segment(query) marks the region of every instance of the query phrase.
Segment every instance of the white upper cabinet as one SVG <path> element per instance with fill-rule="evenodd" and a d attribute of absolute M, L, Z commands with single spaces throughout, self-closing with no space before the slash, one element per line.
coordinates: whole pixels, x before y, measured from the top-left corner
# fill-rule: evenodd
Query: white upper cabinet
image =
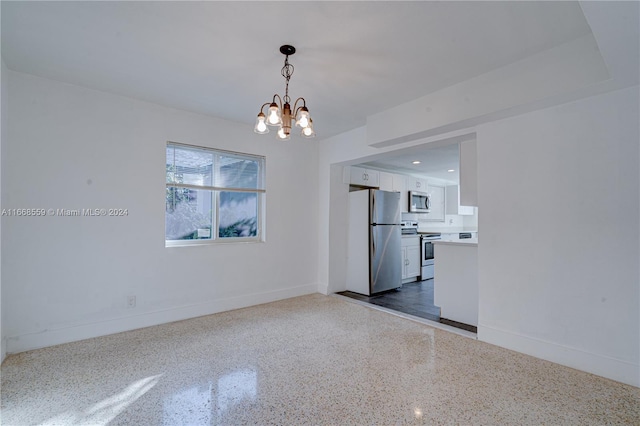
<path fill-rule="evenodd" d="M 430 195 L 430 212 L 426 215 L 426 219 L 430 221 L 445 221 L 445 188 L 441 186 L 429 185 L 427 191 Z"/>
<path fill-rule="evenodd" d="M 401 196 L 400 198 L 401 208 L 401 212 L 408 212 L 408 203 L 407 176 L 398 174 L 393 174 L 392 178 L 393 190 L 394 191 L 400 192 Z"/>
<path fill-rule="evenodd" d="M 461 142 L 459 147 L 460 163 L 460 195 L 459 204 L 465 206 L 477 206 L 477 147 L 475 139 L 474 140 Z"/>
<path fill-rule="evenodd" d="M 470 206 L 461 206 L 459 201 L 460 199 L 459 185 L 451 185 L 446 187 L 446 214 L 453 215 L 474 215 L 474 207 Z"/>
<path fill-rule="evenodd" d="M 416 191 L 427 192 L 428 188 L 427 187 L 427 182 L 426 180 L 413 177 L 410 176 L 406 178 L 406 186 L 407 186 L 406 190 L 409 191 Z"/>
<path fill-rule="evenodd" d="M 373 170 L 358 167 L 350 166 L 350 183 L 354 185 L 369 187 L 379 187 L 379 171 Z"/>
<path fill-rule="evenodd" d="M 379 189 L 385 191 L 394 191 L 393 186 L 393 174 L 386 172 L 380 171 L 379 174 Z"/>

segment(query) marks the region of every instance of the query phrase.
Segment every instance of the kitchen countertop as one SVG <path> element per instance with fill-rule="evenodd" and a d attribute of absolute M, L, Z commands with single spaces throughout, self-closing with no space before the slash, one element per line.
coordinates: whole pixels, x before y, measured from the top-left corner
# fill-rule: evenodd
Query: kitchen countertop
<path fill-rule="evenodd" d="M 478 232 L 478 228 L 464 227 L 444 227 L 442 228 L 421 229 L 417 229 L 419 233 L 451 233 L 472 232 Z"/>
<path fill-rule="evenodd" d="M 477 248 L 478 242 L 478 238 L 470 238 L 472 239 L 450 240 L 436 240 L 432 241 L 433 244 L 444 245 L 448 245 L 471 246 L 476 246 Z"/>

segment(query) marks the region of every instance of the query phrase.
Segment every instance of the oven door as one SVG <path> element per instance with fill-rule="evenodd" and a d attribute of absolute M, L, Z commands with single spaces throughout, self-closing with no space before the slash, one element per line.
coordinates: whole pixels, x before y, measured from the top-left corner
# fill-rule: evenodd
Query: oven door
<path fill-rule="evenodd" d="M 422 241 L 422 266 L 424 266 L 429 263 L 433 263 L 427 261 L 433 261 L 434 257 L 434 247 L 432 243 L 432 240 L 428 240 L 423 238 Z"/>

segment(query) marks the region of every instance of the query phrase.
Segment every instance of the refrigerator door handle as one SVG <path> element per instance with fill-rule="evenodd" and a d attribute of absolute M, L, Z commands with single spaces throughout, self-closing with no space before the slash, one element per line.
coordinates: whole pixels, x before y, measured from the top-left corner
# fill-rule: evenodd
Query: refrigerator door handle
<path fill-rule="evenodd" d="M 371 245 L 372 253 L 372 257 L 375 258 L 376 248 L 376 240 L 374 236 L 372 239 L 371 237 Z M 369 232 L 373 233 L 373 230 Z"/>
<path fill-rule="evenodd" d="M 377 223 L 376 216 L 376 196 L 375 191 L 371 191 L 371 204 L 370 209 L 371 207 L 370 219 L 370 223 L 373 224 Z"/>

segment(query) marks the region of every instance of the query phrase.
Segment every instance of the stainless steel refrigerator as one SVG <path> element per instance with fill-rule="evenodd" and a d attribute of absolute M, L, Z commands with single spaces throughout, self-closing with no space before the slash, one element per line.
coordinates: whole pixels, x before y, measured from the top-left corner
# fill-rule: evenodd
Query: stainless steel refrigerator
<path fill-rule="evenodd" d="M 401 234 L 400 222 L 401 218 L 400 193 L 379 190 L 369 189 L 349 193 L 349 224 L 347 258 L 347 290 L 362 294 L 369 295 L 400 287 L 402 283 Z"/>

